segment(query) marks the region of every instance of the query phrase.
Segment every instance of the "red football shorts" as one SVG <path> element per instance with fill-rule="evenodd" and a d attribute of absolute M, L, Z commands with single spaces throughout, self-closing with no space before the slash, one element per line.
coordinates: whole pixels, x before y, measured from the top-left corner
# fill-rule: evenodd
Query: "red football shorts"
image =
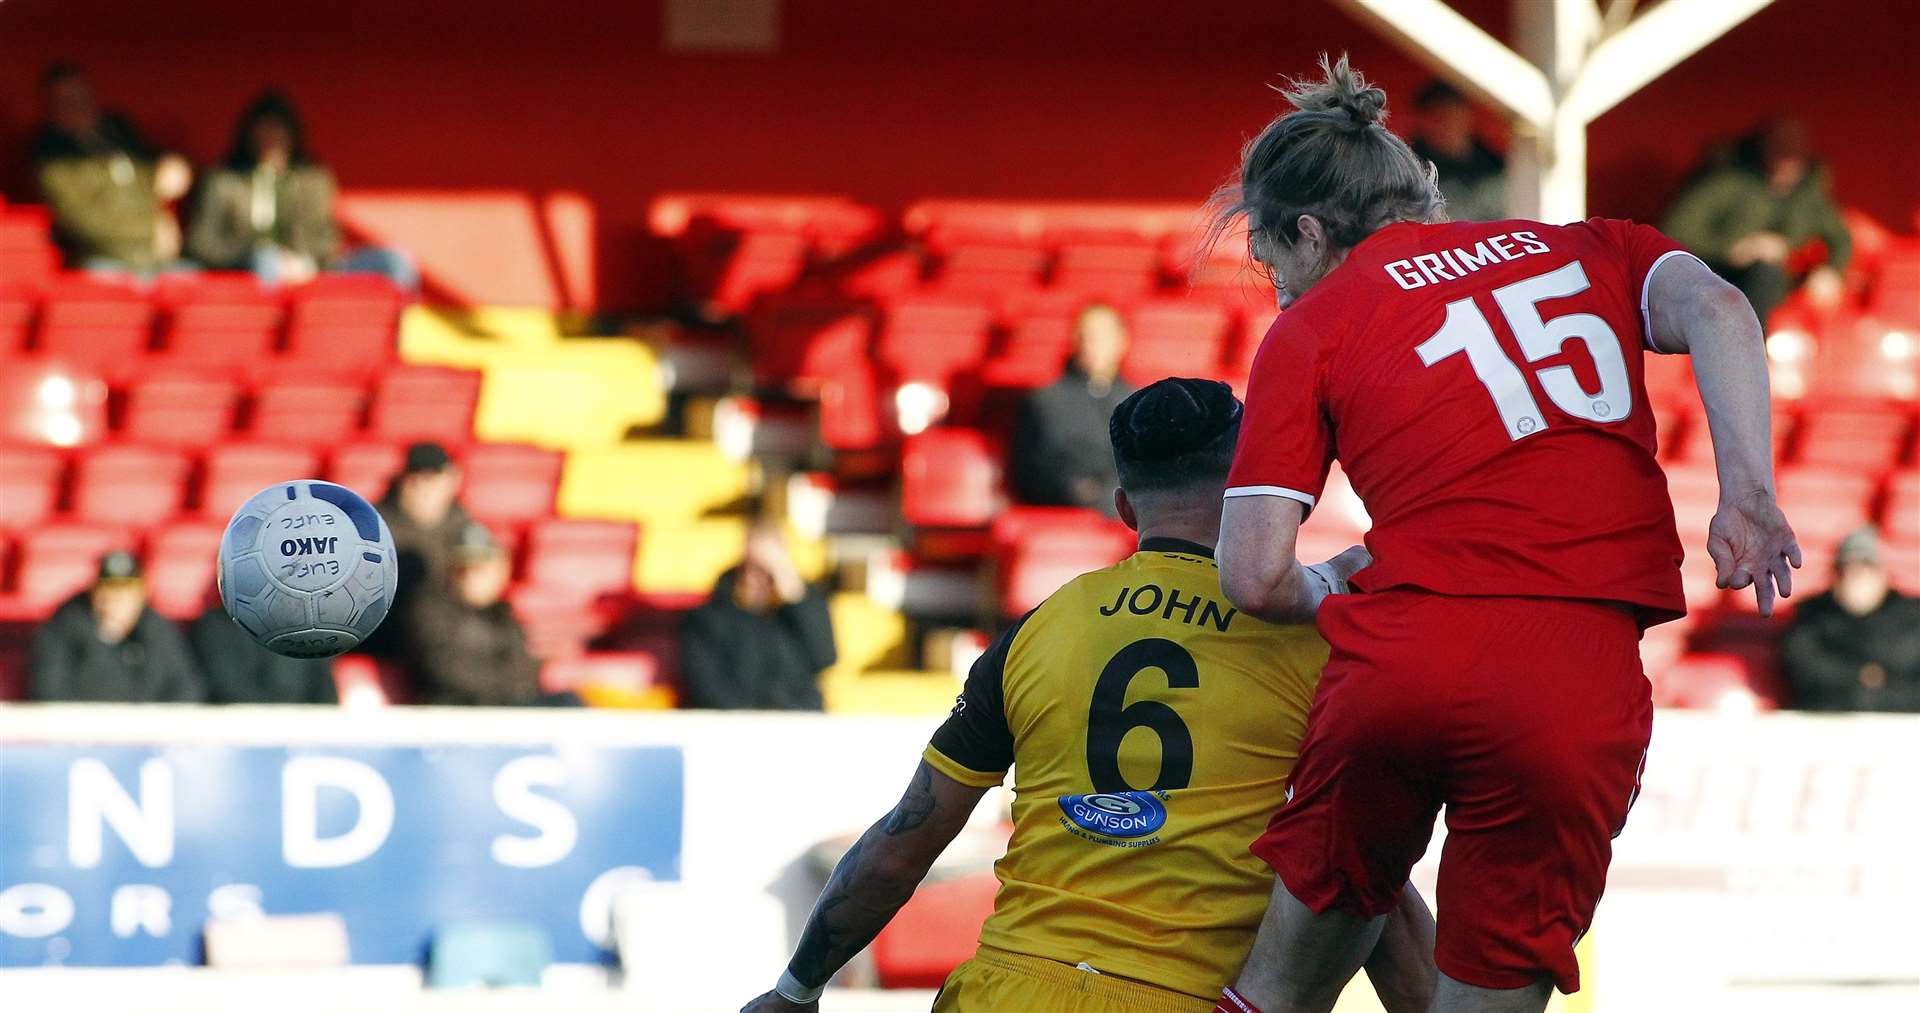
<path fill-rule="evenodd" d="M 1412 867 L 1426 850 L 1438 810 L 1445 804 L 1447 829 L 1438 879 L 1436 960 L 1441 971 L 1464 983 L 1495 989 L 1524 988 L 1546 975 L 1569 994 L 1580 985 L 1574 946 L 1588 927 L 1604 886 L 1612 846 L 1637 793 L 1653 722 L 1650 687 L 1639 662 L 1637 622 L 1625 611 L 1603 603 L 1543 598 L 1449 597 L 1414 590 L 1331 597 L 1322 606 L 1318 625 L 1332 647 L 1285 803 L 1253 846 L 1297 899 L 1318 913 L 1334 908 L 1370 918 L 1391 911 Z"/>

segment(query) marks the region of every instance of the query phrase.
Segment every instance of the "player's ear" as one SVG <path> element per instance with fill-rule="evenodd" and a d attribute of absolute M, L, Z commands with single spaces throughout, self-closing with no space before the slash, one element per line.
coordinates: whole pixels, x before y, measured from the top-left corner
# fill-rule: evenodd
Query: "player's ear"
<path fill-rule="evenodd" d="M 1297 217 L 1296 230 L 1302 241 L 1310 241 L 1321 251 L 1327 250 L 1326 234 L 1321 222 L 1314 216 L 1307 214 L 1303 214 Z"/>
<path fill-rule="evenodd" d="M 1124 489 L 1116 487 L 1114 491 L 1114 503 L 1118 517 L 1130 528 L 1137 532 L 1139 527 L 1136 513 Z"/>

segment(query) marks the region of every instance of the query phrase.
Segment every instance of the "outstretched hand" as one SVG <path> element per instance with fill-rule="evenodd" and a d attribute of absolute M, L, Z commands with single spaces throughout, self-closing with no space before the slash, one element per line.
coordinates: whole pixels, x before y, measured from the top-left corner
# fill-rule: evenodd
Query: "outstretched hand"
<path fill-rule="evenodd" d="M 802 1004 L 791 1002 L 774 991 L 768 991 L 742 1007 L 741 1013 L 818 1013 L 819 1005 L 817 1000 Z"/>
<path fill-rule="evenodd" d="M 1792 589 L 1791 570 L 1802 566 L 1802 553 L 1792 529 L 1770 490 L 1757 490 L 1731 502 L 1723 501 L 1708 527 L 1708 551 L 1716 566 L 1716 586 L 1737 590 L 1753 585 L 1760 616 L 1771 616 L 1776 590 L 1779 597 L 1790 597 Z"/>

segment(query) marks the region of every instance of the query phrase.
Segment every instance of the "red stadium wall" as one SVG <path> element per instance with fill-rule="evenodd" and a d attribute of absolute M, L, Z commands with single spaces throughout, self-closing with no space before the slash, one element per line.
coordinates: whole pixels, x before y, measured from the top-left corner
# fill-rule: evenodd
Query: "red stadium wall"
<path fill-rule="evenodd" d="M 351 189 L 515 189 L 536 197 L 578 192 L 593 208 L 601 302 L 632 307 L 651 301 L 643 214 L 650 196 L 665 190 L 837 191 L 890 208 L 931 195 L 1197 200 L 1230 169 L 1237 144 L 1278 108 L 1261 85 L 1279 71 L 1303 71 L 1320 48 L 1344 49 L 1402 99 L 1426 74 L 1368 31 L 1327 5 L 1038 1 L 1016 5 L 904 4 L 873 0 L 784 3 L 776 52 L 761 57 L 663 54 L 658 3 L 597 0 L 545 5 L 499 0 L 434 5 L 348 0 L 317 6 L 211 0 L 182 5 L 98 0 L 8 0 L 0 10 L 0 181 L 11 199 L 30 199 L 22 153 L 36 113 L 35 75 L 50 58 L 71 58 L 88 67 L 107 103 L 124 108 L 158 140 L 204 162 L 222 153 L 233 116 L 259 87 L 278 83 L 304 104 L 313 144 Z M 1781 109 L 1805 114 L 1833 168 L 1843 199 L 1904 230 L 1920 200 L 1920 133 L 1894 128 L 1901 111 L 1920 107 L 1920 78 L 1910 54 L 1914 15 L 1890 0 L 1782 0 L 1600 120 L 1592 129 L 1592 207 L 1598 213 L 1655 217 L 1702 147 Z M 1488 29 L 1506 36 L 1506 0 L 1458 3 Z"/>

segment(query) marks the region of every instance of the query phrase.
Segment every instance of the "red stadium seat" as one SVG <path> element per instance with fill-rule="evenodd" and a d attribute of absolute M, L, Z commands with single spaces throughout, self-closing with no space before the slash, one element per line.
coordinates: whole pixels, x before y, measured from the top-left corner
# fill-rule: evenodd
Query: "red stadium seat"
<path fill-rule="evenodd" d="M 10 360 L 24 353 L 31 335 L 39 300 L 38 292 L 19 285 L 7 274 L 0 272 L 0 278 L 6 278 L 7 282 L 0 285 L 0 360 Z"/>
<path fill-rule="evenodd" d="M 238 384 L 218 374 L 207 375 L 172 372 L 139 381 L 131 389 L 122 431 L 128 439 L 153 445 L 205 447 L 218 442 L 232 429 L 239 395 Z"/>
<path fill-rule="evenodd" d="M 1870 506 L 1875 490 L 1876 476 L 1858 471 L 1820 468 L 1808 466 L 1785 470 L 1778 477 L 1779 502 L 1804 547 L 1835 544 L 1846 535 L 1868 523 Z"/>
<path fill-rule="evenodd" d="M 786 289 L 797 280 L 804 266 L 807 242 L 799 235 L 768 233 L 750 233 L 734 236 L 715 234 L 714 241 L 724 247 L 696 258 L 696 271 L 700 270 L 699 260 L 706 260 L 705 271 L 710 273 L 703 286 L 709 301 L 731 312 L 743 312 L 758 294 Z"/>
<path fill-rule="evenodd" d="M 319 477 L 318 451 L 305 447 L 263 444 L 231 444 L 211 448 L 207 454 L 205 479 L 199 505 L 199 514 L 210 520 L 225 521 L 245 501 L 265 488 L 278 482 Z"/>
<path fill-rule="evenodd" d="M 481 375 L 475 371 L 433 366 L 403 366 L 386 371 L 377 381 L 369 414 L 369 430 L 378 437 L 396 441 L 431 440 L 458 446 L 472 439 L 473 416 L 480 392 Z"/>
<path fill-rule="evenodd" d="M 1216 306 L 1189 302 L 1150 303 L 1136 309 L 1131 316 L 1131 340 L 1123 367 L 1123 374 L 1130 383 L 1143 385 L 1168 376 L 1218 377 L 1222 372 L 1222 360 L 1229 320 L 1225 311 Z"/>
<path fill-rule="evenodd" d="M 979 528 L 987 526 L 1002 505 L 1000 456 L 985 435 L 977 430 L 958 428 L 935 428 L 908 438 L 903 446 L 901 470 L 901 512 L 907 523 L 919 527 L 942 528 Z"/>
<path fill-rule="evenodd" d="M 62 453 L 49 447 L 7 444 L 0 446 L 0 530 L 22 530 L 38 526 L 51 517 L 58 507 L 61 475 L 65 469 Z"/>
<path fill-rule="evenodd" d="M 40 443 L 71 447 L 92 443 L 104 433 L 107 424 L 108 388 L 100 376 L 38 356 L 7 362 L 0 370 L 0 440 L 28 444 Z"/>
<path fill-rule="evenodd" d="M 138 374 L 150 340 L 153 307 L 145 294 L 130 286 L 70 275 L 63 277 L 48 290 L 39 325 L 38 347 L 42 354 L 74 368 L 98 373 L 115 382 Z"/>
<path fill-rule="evenodd" d="M 1755 691 L 1747 662 L 1740 657 L 1728 654 L 1696 654 L 1686 656 L 1663 672 L 1654 673 L 1654 700 L 1657 706 L 1736 711 L 1771 710 L 1773 705 L 1765 696 Z"/>
<path fill-rule="evenodd" d="M 327 475 L 328 480 L 353 490 L 371 502 L 377 502 L 384 497 L 391 482 L 399 473 L 404 463 L 405 449 L 401 444 L 369 444 L 344 445 L 332 454 Z"/>
<path fill-rule="evenodd" d="M 936 287 L 943 292 L 956 295 L 970 294 L 995 295 L 1012 290 L 1037 287 L 1047 261 L 1046 251 L 1038 246 L 1010 245 L 969 245 L 950 248 L 936 277 Z"/>
<path fill-rule="evenodd" d="M 1869 304 L 1869 312 L 1906 327 L 1920 327 L 1920 240 L 1905 239 L 1887 249 L 1883 255 Z"/>
<path fill-rule="evenodd" d="M 399 318 L 406 296 L 395 284 L 379 276 L 359 274 L 324 274 L 291 293 L 286 352 L 287 358 L 322 369 L 368 374 L 390 362 L 395 351 Z"/>
<path fill-rule="evenodd" d="M 1127 299 L 1147 292 L 1157 286 L 1160 252 L 1156 246 L 1148 243 L 1080 243 L 1065 245 L 1060 249 L 1051 285 L 1055 288 L 1112 299 Z"/>
<path fill-rule="evenodd" d="M 554 660 L 572 658 L 584 653 L 589 642 L 607 631 L 611 624 L 611 618 L 582 597 L 578 588 L 570 585 L 545 585 L 524 583 L 511 590 L 506 596 L 512 611 L 525 629 L 530 654 L 551 664 Z"/>
<path fill-rule="evenodd" d="M 345 375 L 300 377 L 284 375 L 267 383 L 256 391 L 248 435 L 257 441 L 289 444 L 332 445 L 352 439 L 361 427 L 367 400 L 367 391 L 361 383 Z"/>
<path fill-rule="evenodd" d="M 998 571 L 1001 614 L 1006 617 L 1021 616 L 1073 578 L 1123 559 L 1135 549 L 1136 535 L 1125 526 L 1094 511 L 1075 508 L 1023 507 L 1005 510 L 993 521 L 992 534 L 999 563 Z"/>
<path fill-rule="evenodd" d="M 872 950 L 876 977 L 881 988 L 937 989 L 956 966 L 974 956 L 981 925 L 992 911 L 999 883 L 992 871 L 984 870 L 952 879 L 930 881 L 922 885 L 874 940 Z"/>
<path fill-rule="evenodd" d="M 1895 474 L 1890 484 L 1883 526 L 1885 532 L 1890 539 L 1905 541 L 1920 541 L 1920 471 L 1905 470 Z"/>
<path fill-rule="evenodd" d="M 159 355 L 169 363 L 215 368 L 241 369 L 262 367 L 275 348 L 284 314 L 282 299 L 251 275 L 243 273 L 207 273 L 163 276 L 156 284 L 155 295 L 164 311 Z"/>
<path fill-rule="evenodd" d="M 967 301 L 914 299 L 894 303 L 888 314 L 876 349 L 879 359 L 894 370 L 897 380 L 922 381 L 946 388 L 956 374 L 977 366 L 986 354 L 992 314 L 985 305 Z"/>
<path fill-rule="evenodd" d="M 19 542 L 16 586 L 19 603 L 34 614 L 45 614 L 74 594 L 91 585 L 96 578 L 100 558 L 110 551 L 134 548 L 133 539 L 125 529 L 95 525 L 60 524 L 46 526 L 24 533 Z"/>
<path fill-rule="evenodd" d="M 184 451 L 126 444 L 98 447 L 82 455 L 77 464 L 72 515 L 81 522 L 142 529 L 152 527 L 179 515 L 184 501 L 190 462 Z"/>
<path fill-rule="evenodd" d="M 351 653 L 334 658 L 331 669 L 341 706 L 356 709 L 408 703 L 412 696 L 411 687 L 405 668 L 397 662 Z"/>
<path fill-rule="evenodd" d="M 1887 468 L 1897 462 L 1906 443 L 1911 423 L 1910 415 L 1893 411 L 1849 410 L 1810 411 L 1799 430 L 1796 459 L 1802 464 L 1857 469 L 1871 473 Z"/>
<path fill-rule="evenodd" d="M 214 587 L 218 552 L 224 525 L 208 522 L 174 525 L 161 530 L 150 538 L 146 552 L 145 569 L 150 603 L 155 610 L 170 618 L 181 621 L 191 620 L 205 610 Z"/>
<path fill-rule="evenodd" d="M 0 206 L 0 278 L 31 286 L 42 286 L 50 282 L 58 272 L 60 264 L 59 252 L 51 241 L 51 216 L 43 206 Z"/>
<path fill-rule="evenodd" d="M 534 523 L 528 534 L 525 574 L 528 584 L 571 596 L 576 603 L 603 594 L 627 594 L 633 587 L 632 573 L 638 534 L 636 526 L 625 522 L 552 518 Z"/>
<path fill-rule="evenodd" d="M 824 383 L 859 365 L 864 365 L 872 339 L 872 324 L 863 306 L 843 301 L 782 300 L 768 300 L 755 312 L 749 327 L 750 356 L 756 382 L 769 387 L 782 387 L 807 396 L 818 393 Z"/>
<path fill-rule="evenodd" d="M 460 501 L 474 517 L 484 522 L 517 525 L 551 515 L 565 460 L 560 452 L 518 444 L 478 444 L 469 449 L 460 462 L 465 479 Z"/>
<path fill-rule="evenodd" d="M 822 383 L 818 389 L 820 439 L 825 446 L 836 451 L 854 451 L 871 450 L 884 444 L 894 432 L 883 412 L 879 384 L 872 367 L 866 361 L 856 361 Z"/>

